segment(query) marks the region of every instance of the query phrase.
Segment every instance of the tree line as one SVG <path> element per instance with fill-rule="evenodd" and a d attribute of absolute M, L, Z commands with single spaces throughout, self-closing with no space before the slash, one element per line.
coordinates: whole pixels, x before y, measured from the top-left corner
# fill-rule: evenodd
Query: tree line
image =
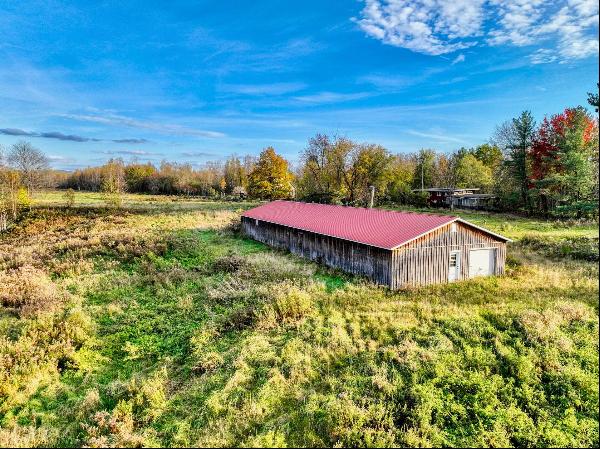
<path fill-rule="evenodd" d="M 142 163 L 136 162 L 126 163 L 121 159 L 112 159 L 102 166 L 76 170 L 61 183 L 61 187 L 79 190 L 95 191 L 116 193 L 120 192 L 193 195 L 206 197 L 237 198 L 248 197 L 266 199 L 287 198 L 293 196 L 294 178 L 290 170 L 289 163 L 272 148 L 268 147 L 262 151 L 259 157 L 251 156 L 231 156 L 225 162 L 215 161 L 206 163 L 203 167 L 194 169 L 191 164 L 162 161 L 158 167 L 151 163 Z"/>
<path fill-rule="evenodd" d="M 345 137 L 318 134 L 310 138 L 295 168 L 271 147 L 264 149 L 259 156 L 231 156 L 225 161 L 208 162 L 198 169 L 188 164 L 163 161 L 160 165 L 111 159 L 103 165 L 76 170 L 68 175 L 49 171 L 47 158 L 28 142 L 18 142 L 3 156 L 0 150 L 0 210 L 3 214 L 15 216 L 20 203 L 26 203 L 32 190 L 50 185 L 71 189 L 103 192 L 117 204 L 122 192 L 192 195 L 233 199 L 246 197 L 260 199 L 294 198 L 299 200 L 359 206 L 368 205 L 373 188 L 377 204 L 427 205 L 424 189 L 435 187 L 458 188 L 478 188 L 497 197 L 497 207 L 504 210 L 528 212 L 560 217 L 598 217 L 598 119 L 580 106 L 546 118 L 538 125 L 529 110 L 500 125 L 488 142 L 471 148 L 461 148 L 449 154 L 425 148 L 415 153 L 393 154 L 381 145 L 370 143 L 359 143 Z"/>

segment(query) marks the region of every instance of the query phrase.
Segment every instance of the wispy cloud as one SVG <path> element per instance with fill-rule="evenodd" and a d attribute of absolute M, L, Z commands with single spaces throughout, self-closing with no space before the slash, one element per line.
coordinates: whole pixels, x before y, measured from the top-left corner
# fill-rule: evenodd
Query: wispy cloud
<path fill-rule="evenodd" d="M 202 158 L 213 157 L 218 156 L 214 153 L 199 151 L 185 151 L 187 152 L 182 152 L 181 155 L 185 157 L 193 157 Z"/>
<path fill-rule="evenodd" d="M 262 96 L 269 95 L 280 95 L 293 92 L 296 92 L 305 88 L 307 84 L 299 82 L 292 82 L 290 83 L 257 84 L 231 84 L 222 86 L 221 90 L 228 92 L 246 95 Z"/>
<path fill-rule="evenodd" d="M 100 153 L 110 155 L 114 155 L 118 154 L 122 155 L 143 156 L 160 156 L 164 154 L 162 153 L 150 152 L 149 151 L 141 150 L 103 150 L 105 151 L 100 151 Z"/>
<path fill-rule="evenodd" d="M 210 70 L 220 75 L 229 74 L 233 72 L 282 72 L 292 70 L 294 66 L 293 62 L 298 62 L 298 58 L 309 55 L 323 48 L 323 44 L 316 42 L 310 37 L 295 38 L 283 41 L 267 46 L 259 46 L 251 42 L 234 39 L 227 39 L 204 27 L 198 27 L 187 34 L 186 45 L 193 49 L 209 50 L 201 60 L 208 65 Z"/>
<path fill-rule="evenodd" d="M 445 134 L 441 134 L 428 132 L 424 132 L 413 130 L 407 130 L 406 133 L 416 136 L 434 140 L 439 142 L 462 143 L 466 142 L 462 139 Z"/>
<path fill-rule="evenodd" d="M 183 135 L 214 138 L 225 137 L 224 133 L 213 131 L 196 129 L 174 124 L 168 124 L 136 119 L 111 113 L 107 113 L 103 115 L 93 114 L 59 114 L 60 117 L 81 121 L 85 121 L 103 124 L 129 127 L 149 130 L 165 134 L 178 135 Z"/>
<path fill-rule="evenodd" d="M 354 19 L 366 34 L 387 44 L 430 55 L 442 55 L 477 45 L 489 45 L 538 46 L 531 58 L 531 63 L 562 62 L 598 55 L 598 0 L 563 0 L 559 2 L 551 0 L 455 0 L 451 2 L 444 0 L 366 0 L 360 19 Z M 555 56 L 550 58 L 550 52 L 554 52 Z"/>
<path fill-rule="evenodd" d="M 452 65 L 454 65 L 465 61 L 465 55 L 461 53 L 452 61 Z"/>
<path fill-rule="evenodd" d="M 136 138 L 116 139 L 106 139 L 90 138 L 77 135 L 66 134 L 59 132 L 31 132 L 16 128 L 5 128 L 0 130 L 0 134 L 12 136 L 32 137 L 39 138 L 57 139 L 62 141 L 83 142 L 93 142 L 110 141 L 116 143 L 138 144 L 147 143 L 149 140 Z"/>
<path fill-rule="evenodd" d="M 128 138 L 124 139 L 113 139 L 112 141 L 116 143 L 135 144 L 140 144 L 146 143 L 150 142 L 146 139 L 142 138 L 138 139 L 134 138 Z"/>
<path fill-rule="evenodd" d="M 2 134 L 12 136 L 31 136 L 32 134 L 23 130 L 19 129 L 11 128 L 7 128 L 3 129 L 0 129 L 0 134 Z"/>
<path fill-rule="evenodd" d="M 310 104 L 318 104 L 335 103 L 351 101 L 360 99 L 365 98 L 372 95 L 371 93 L 365 92 L 348 93 L 326 92 L 321 92 L 314 94 L 294 97 L 293 99 L 299 102 Z"/>
<path fill-rule="evenodd" d="M 0 134 L 15 136 L 31 137 L 44 138 L 55 139 L 65 141 L 79 142 L 100 141 L 100 139 L 88 138 L 76 135 L 70 135 L 64 134 L 60 132 L 29 132 L 21 129 L 11 128 L 0 129 Z"/>
<path fill-rule="evenodd" d="M 61 155 L 57 155 L 51 154 L 47 156 L 51 163 L 67 164 L 71 164 L 76 162 L 73 158 L 67 157 Z"/>

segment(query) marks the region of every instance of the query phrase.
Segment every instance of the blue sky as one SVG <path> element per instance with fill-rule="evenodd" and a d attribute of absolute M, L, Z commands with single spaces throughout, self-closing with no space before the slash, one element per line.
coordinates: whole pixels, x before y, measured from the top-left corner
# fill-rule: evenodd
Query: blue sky
<path fill-rule="evenodd" d="M 397 0 L 281 2 L 277 1 L 243 2 L 225 1 L 114 2 L 0 1 L 0 144 L 6 146 L 25 138 L 51 156 L 53 167 L 69 169 L 101 163 L 111 157 L 158 162 L 163 159 L 199 164 L 237 154 L 257 154 L 268 144 L 294 162 L 310 137 L 318 132 L 342 135 L 360 141 L 380 143 L 393 152 L 409 152 L 425 147 L 445 151 L 481 143 L 489 139 L 496 125 L 529 108 L 538 119 L 567 107 L 586 103 L 586 92 L 593 89 L 598 79 L 598 0 L 545 1 L 541 0 Z"/>

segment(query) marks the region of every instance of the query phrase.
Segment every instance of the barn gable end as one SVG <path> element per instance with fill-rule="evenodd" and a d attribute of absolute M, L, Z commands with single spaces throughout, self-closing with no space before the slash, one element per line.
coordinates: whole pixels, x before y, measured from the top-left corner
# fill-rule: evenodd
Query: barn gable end
<path fill-rule="evenodd" d="M 396 288 L 449 282 L 449 276 L 451 252 L 459 252 L 459 260 L 458 275 L 455 280 L 468 279 L 471 251 L 487 249 L 492 250 L 493 264 L 493 274 L 499 275 L 504 273 L 506 253 L 506 240 L 463 221 L 459 220 L 451 224 L 444 226 L 393 250 L 391 268 L 392 288 Z"/>

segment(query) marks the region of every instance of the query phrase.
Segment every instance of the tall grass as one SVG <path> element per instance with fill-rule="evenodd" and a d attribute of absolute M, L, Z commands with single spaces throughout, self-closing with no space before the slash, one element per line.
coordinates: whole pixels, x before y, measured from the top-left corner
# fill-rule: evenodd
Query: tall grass
<path fill-rule="evenodd" d="M 596 263 L 557 257 L 528 244 L 511 247 L 507 276 L 394 292 L 299 259 L 243 238 L 229 225 L 238 214 L 230 204 L 175 210 L 168 208 L 109 210 L 84 207 L 57 209 L 39 207 L 10 234 L 0 239 L 0 445 L 117 447 L 151 445 L 190 446 L 598 446 L 598 268 Z"/>

